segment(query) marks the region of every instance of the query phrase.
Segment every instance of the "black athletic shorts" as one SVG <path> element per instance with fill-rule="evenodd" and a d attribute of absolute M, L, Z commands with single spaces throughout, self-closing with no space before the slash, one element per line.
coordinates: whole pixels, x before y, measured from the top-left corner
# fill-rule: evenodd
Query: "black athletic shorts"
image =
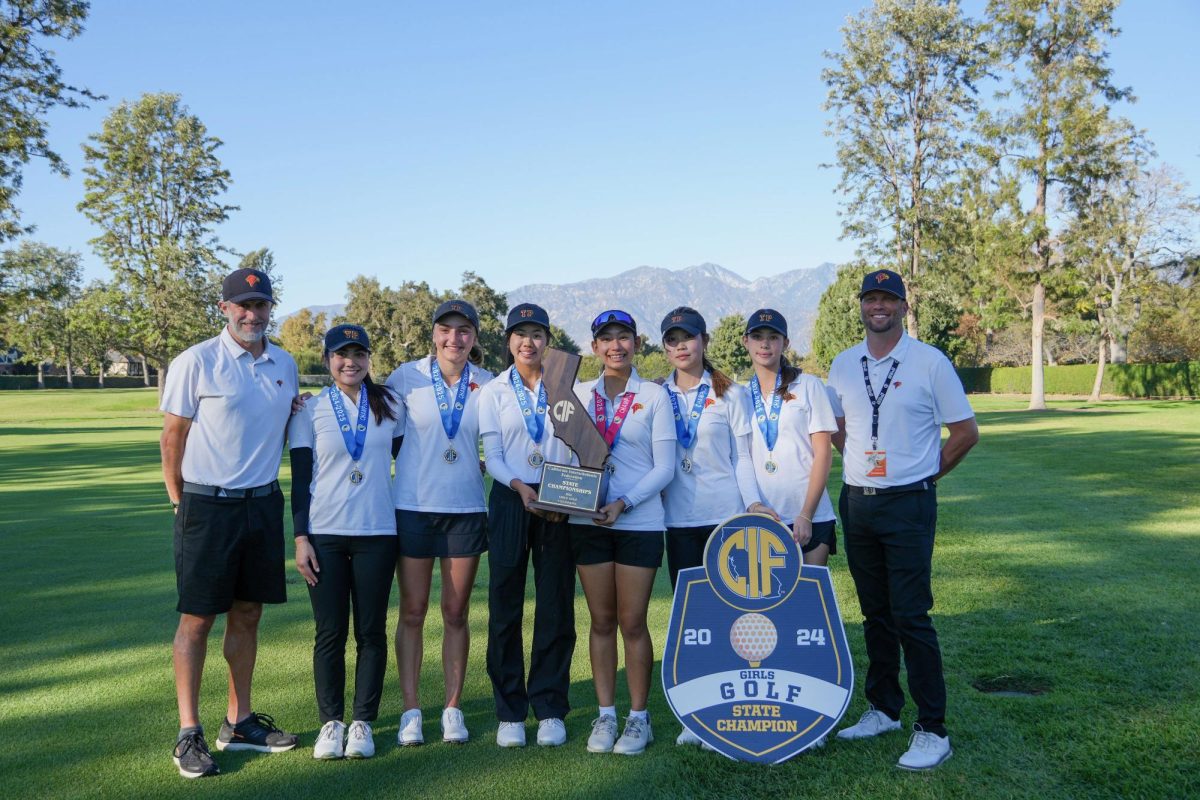
<path fill-rule="evenodd" d="M 444 513 L 397 509 L 396 516 L 400 555 L 409 558 L 423 558 L 468 557 L 477 556 L 488 550 L 487 512 Z"/>
<path fill-rule="evenodd" d="M 613 562 L 617 564 L 658 569 L 661 565 L 664 548 L 663 531 L 628 531 L 593 525 L 570 524 L 571 542 L 576 565 L 587 565 Z"/>
<path fill-rule="evenodd" d="M 833 519 L 828 521 L 812 523 L 812 536 L 808 544 L 802 547 L 802 552 L 807 553 L 823 543 L 829 547 L 829 555 L 837 554 L 836 522 Z"/>
<path fill-rule="evenodd" d="M 183 492 L 175 518 L 174 543 L 179 612 L 201 616 L 226 613 L 235 600 L 263 603 L 282 603 L 286 601 L 284 554 L 284 493 L 277 491 L 264 497 L 244 498 L 213 497 Z"/>

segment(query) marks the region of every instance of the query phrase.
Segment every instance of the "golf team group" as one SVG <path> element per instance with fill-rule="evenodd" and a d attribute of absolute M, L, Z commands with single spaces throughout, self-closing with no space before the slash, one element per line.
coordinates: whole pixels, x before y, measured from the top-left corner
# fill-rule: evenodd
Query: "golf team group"
<path fill-rule="evenodd" d="M 605 310 L 593 320 L 591 348 L 603 367 L 597 380 L 576 383 L 575 394 L 610 449 L 608 490 L 595 514 L 574 516 L 534 508 L 544 463 L 579 463 L 554 431 L 541 369 L 552 325 L 546 309 L 525 302 L 510 309 L 505 330 L 506 369 L 495 376 L 480 366 L 478 313 L 466 300 L 447 300 L 433 313 L 431 355 L 402 365 L 380 384 L 370 378 L 370 332 L 354 324 L 336 325 L 324 337 L 324 358 L 333 383 L 314 397 L 300 396 L 296 362 L 265 337 L 274 302 L 268 275 L 242 268 L 224 278 L 220 308 L 228 323 L 217 336 L 187 349 L 170 364 L 163 394 L 162 466 L 173 510 L 179 621 L 173 651 L 180 729 L 172 757 L 183 777 L 219 774 L 200 721 L 199 696 L 209 633 L 218 615 L 226 615 L 223 650 L 230 676 L 227 711 L 216 739 L 217 750 L 287 751 L 299 743 L 269 715 L 252 710 L 251 691 L 262 605 L 286 601 L 284 498 L 277 478 L 285 445 L 290 457 L 295 565 L 308 587 L 315 625 L 313 675 L 320 730 L 312 749 L 316 759 L 369 758 L 388 664 L 387 616 L 393 579 L 399 584 L 400 608 L 394 643 L 403 707 L 397 744 L 420 745 L 426 736 L 419 686 L 433 569 L 439 565 L 444 699 L 438 732 L 445 743 L 469 740 L 461 703 L 470 642 L 468 608 L 481 554 L 488 553 L 487 672 L 493 688 L 499 747 L 523 747 L 531 709 L 539 746 L 566 744 L 570 669 L 576 646 L 574 603 L 577 575 L 590 616 L 588 650 L 598 710 L 585 746 L 590 753 L 639 754 L 654 738 L 647 708 L 654 654 L 646 610 L 665 553 L 673 587 L 679 570 L 699 565 L 712 527 L 739 513 L 765 513 L 789 527 L 808 564 L 824 564 L 837 549 L 835 522 L 840 515 L 846 561 L 861 605 L 867 654 L 866 713 L 836 736 L 848 741 L 901 730 L 900 653 L 917 716 L 900 768 L 932 769 L 951 755 L 940 647 L 930 616 L 937 480 L 953 469 L 979 439 L 973 413 L 952 366 L 941 352 L 905 334 L 906 292 L 900 275 L 883 269 L 866 275 L 859 296 L 865 340 L 836 356 L 826 383 L 787 362 L 788 322 L 772 308 L 748 316 L 743 341 L 754 368 L 747 386 L 736 383 L 708 362 L 706 320 L 692 307 L 673 308 L 660 324 L 661 344 L 674 371 L 661 383 L 641 378 L 632 364 L 639 345 L 637 320 L 621 309 Z M 616 691 L 619 635 L 625 659 L 629 714 L 619 730 Z M 528 660 L 522 631 L 528 567 L 532 559 L 535 606 Z M 845 468 L 837 516 L 826 490 L 834 446 Z M 352 709 L 345 709 L 346 650 L 352 622 L 354 642 Z M 684 727 L 676 744 L 702 743 Z M 494 479 L 485 495 L 484 471 Z"/>

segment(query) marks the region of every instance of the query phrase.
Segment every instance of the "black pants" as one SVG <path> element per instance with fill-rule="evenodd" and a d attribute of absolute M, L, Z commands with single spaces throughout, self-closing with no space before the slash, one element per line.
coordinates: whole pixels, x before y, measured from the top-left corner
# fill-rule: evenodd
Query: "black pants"
<path fill-rule="evenodd" d="M 936 488 L 893 494 L 861 495 L 843 488 L 839 501 L 848 567 L 854 580 L 864 620 L 864 632 L 869 664 L 864 693 L 870 703 L 893 719 L 898 719 L 905 701 L 899 681 L 901 649 L 903 653 L 910 694 L 918 709 L 918 723 L 925 730 L 945 737 L 946 696 L 942 660 L 937 635 L 929 615 L 933 602 L 930 573 L 936 526 Z"/>
<path fill-rule="evenodd" d="M 715 525 L 693 527 L 673 528 L 668 527 L 666 533 L 666 554 L 672 590 L 676 587 L 679 570 L 702 565 L 705 547 Z"/>
<path fill-rule="evenodd" d="M 526 511 L 517 492 L 497 483 L 492 486 L 489 502 L 489 617 L 486 661 L 488 674 L 492 682 L 498 720 L 505 722 L 524 722 L 531 704 L 536 719 L 564 718 L 570 710 L 568 695 L 571 662 L 576 642 L 574 611 L 575 574 L 568 523 L 551 523 Z M 535 595 L 533 638 L 528 677 L 526 681 L 522 624 L 528 563 L 531 553 L 534 567 Z"/>
<path fill-rule="evenodd" d="M 317 702 L 322 724 L 331 720 L 343 721 L 345 685 L 345 648 L 348 636 L 350 610 L 353 605 L 354 632 L 357 649 L 356 657 L 353 720 L 374 721 L 377 717 L 387 664 L 386 620 L 398 553 L 397 536 L 310 535 L 320 570 L 317 585 L 309 588 L 316 629 L 313 662 Z"/>

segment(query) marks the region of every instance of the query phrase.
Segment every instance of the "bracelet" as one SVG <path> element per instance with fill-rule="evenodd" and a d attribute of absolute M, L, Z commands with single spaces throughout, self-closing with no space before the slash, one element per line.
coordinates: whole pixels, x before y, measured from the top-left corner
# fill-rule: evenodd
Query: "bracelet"
<path fill-rule="evenodd" d="M 797 514 L 798 517 L 807 521 L 811 524 L 813 521 L 811 517 L 806 516 L 802 514 Z"/>

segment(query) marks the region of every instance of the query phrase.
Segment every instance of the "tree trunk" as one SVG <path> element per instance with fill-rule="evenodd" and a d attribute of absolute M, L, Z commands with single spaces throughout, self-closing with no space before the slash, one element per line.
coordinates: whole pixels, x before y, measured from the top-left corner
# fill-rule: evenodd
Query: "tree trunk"
<path fill-rule="evenodd" d="M 1101 396 L 1101 392 L 1105 369 L 1105 362 L 1106 346 L 1109 342 L 1102 335 L 1098 349 L 1098 355 L 1097 368 L 1093 388 L 1088 401 L 1095 403 L 1100 402 Z"/>
<path fill-rule="evenodd" d="M 40 361 L 37 364 L 37 389 L 45 389 L 44 370 L 44 363 Z"/>
<path fill-rule="evenodd" d="M 143 378 L 144 386 L 148 387 L 151 386 L 148 365 L 148 360 L 143 354 L 140 358 L 143 374 Z"/>
<path fill-rule="evenodd" d="M 1115 364 L 1122 363 L 1126 363 L 1128 358 L 1127 353 L 1127 347 L 1124 336 L 1116 332 L 1108 342 L 1111 352 L 1111 362 Z"/>
<path fill-rule="evenodd" d="M 73 375 L 73 362 L 71 356 L 68 354 L 66 361 L 66 372 L 67 388 L 74 388 Z"/>
<path fill-rule="evenodd" d="M 158 364 L 157 378 L 156 382 L 158 393 L 158 399 L 161 406 L 163 394 L 165 387 L 165 380 L 168 368 L 168 362 L 165 360 Z"/>
<path fill-rule="evenodd" d="M 1045 302 L 1045 288 L 1039 277 L 1034 286 L 1032 309 L 1031 364 L 1031 393 L 1028 410 L 1042 410 L 1046 409 L 1044 384 L 1043 345 Z"/>
<path fill-rule="evenodd" d="M 98 371 L 98 385 L 100 389 L 105 388 L 105 368 L 102 357 Z"/>

